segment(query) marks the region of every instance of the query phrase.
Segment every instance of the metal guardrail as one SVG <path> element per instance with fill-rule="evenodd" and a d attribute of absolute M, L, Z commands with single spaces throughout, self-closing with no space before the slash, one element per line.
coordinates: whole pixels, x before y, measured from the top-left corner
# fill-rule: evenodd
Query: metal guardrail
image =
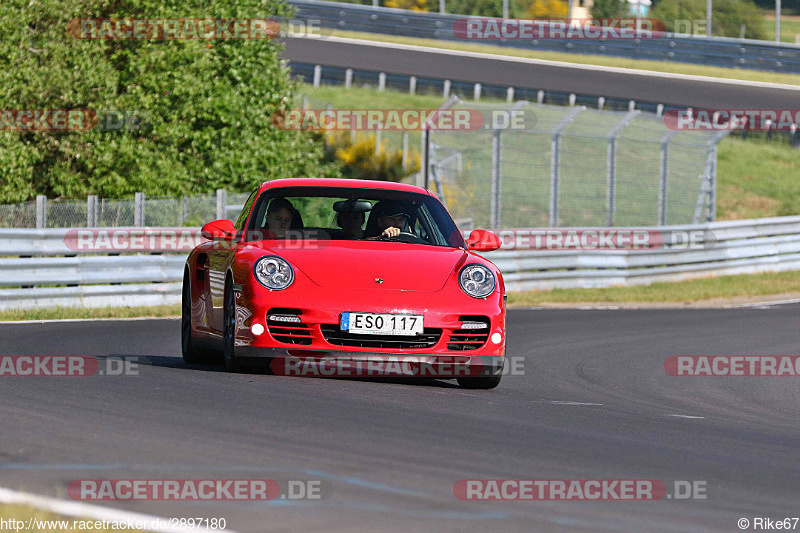
<path fill-rule="evenodd" d="M 715 66 L 734 67 L 781 72 L 800 72 L 800 45 L 795 44 L 719 37 L 695 37 L 668 33 L 661 39 L 613 40 L 584 40 L 544 39 L 527 41 L 517 40 L 494 41 L 490 44 L 520 48 L 668 61 L 676 61 Z M 453 30 L 454 23 L 467 15 L 429 13 L 317 0 L 289 0 L 297 10 L 296 18 L 319 21 L 323 28 L 455 41 L 459 41 Z"/>
<path fill-rule="evenodd" d="M 654 249 L 558 250 L 505 249 L 486 254 L 502 270 L 508 291 L 643 284 L 659 281 L 676 281 L 700 276 L 771 271 L 800 270 L 800 216 L 715 222 L 696 225 L 665 226 L 635 229 L 664 235 L 693 232 L 703 237 L 704 246 L 695 247 L 668 246 Z M 110 252 L 78 251 L 64 243 L 67 230 L 0 230 L 0 295 L 0 310 L 63 307 L 141 306 L 179 303 L 184 261 L 188 246 L 175 248 L 170 239 L 163 240 L 169 245 L 151 247 L 148 254 L 107 255 Z M 539 228 L 498 231 L 510 248 L 516 233 L 548 230 Z M 147 230 L 156 236 L 165 233 L 187 232 L 186 228 Z M 72 257 L 53 257 L 53 254 L 68 254 Z M 132 232 L 141 232 L 142 228 L 127 228 Z M 605 228 L 610 231 L 621 231 L 625 228 Z"/>

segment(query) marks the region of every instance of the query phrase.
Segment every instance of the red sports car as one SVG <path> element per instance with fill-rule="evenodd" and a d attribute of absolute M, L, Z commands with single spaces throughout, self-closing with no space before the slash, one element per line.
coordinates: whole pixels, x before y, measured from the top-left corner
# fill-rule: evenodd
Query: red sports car
<path fill-rule="evenodd" d="M 494 388 L 501 380 L 505 357 L 505 291 L 501 273 L 494 264 L 473 252 L 496 250 L 501 244 L 496 234 L 475 229 L 466 242 L 440 200 L 426 189 L 403 184 L 358 180 L 314 179 L 284 179 L 264 183 L 250 195 L 237 221 L 218 220 L 205 225 L 201 234 L 210 241 L 197 246 L 189 255 L 184 272 L 182 307 L 182 347 L 184 360 L 193 364 L 223 355 L 228 370 L 241 371 L 243 361 L 266 357 L 272 371 L 286 375 L 354 376 L 395 375 L 453 379 L 466 388 Z"/>

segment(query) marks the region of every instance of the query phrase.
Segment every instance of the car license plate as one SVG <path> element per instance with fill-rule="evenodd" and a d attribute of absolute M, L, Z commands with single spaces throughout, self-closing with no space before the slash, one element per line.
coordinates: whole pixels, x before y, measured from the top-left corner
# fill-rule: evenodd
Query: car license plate
<path fill-rule="evenodd" d="M 373 313 L 347 312 L 342 314 L 340 325 L 342 331 L 347 331 L 357 334 L 392 335 L 415 335 L 423 333 L 423 315 L 385 314 Z"/>

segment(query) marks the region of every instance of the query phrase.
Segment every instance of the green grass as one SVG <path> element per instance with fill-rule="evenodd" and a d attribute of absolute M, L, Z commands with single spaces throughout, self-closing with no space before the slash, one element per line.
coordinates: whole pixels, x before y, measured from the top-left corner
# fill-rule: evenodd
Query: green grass
<path fill-rule="evenodd" d="M 724 220 L 800 214 L 800 151 L 783 142 L 769 142 L 750 137 L 745 140 L 731 134 L 720 142 L 718 156 L 718 195 L 717 220 Z M 503 221 L 505 225 L 546 225 L 549 166 L 549 136 L 520 135 L 507 139 L 504 156 L 504 206 L 519 206 L 506 211 L 513 217 Z M 392 90 L 381 92 L 374 88 L 354 87 L 349 90 L 335 86 L 312 87 L 304 84 L 300 91 L 312 98 L 312 106 L 323 106 L 327 103 L 341 109 L 386 108 L 434 109 L 442 104 L 444 98 L 434 95 L 414 95 Z M 565 179 L 562 185 L 563 213 L 580 213 L 582 197 L 603 197 L 605 189 L 605 143 L 580 146 L 581 138 L 565 140 L 563 146 L 566 150 L 573 142 L 587 157 L 562 160 L 566 174 L 585 176 L 582 181 Z M 470 212 L 488 212 L 488 201 L 476 193 L 489 175 L 490 141 L 484 133 L 470 136 L 461 135 L 457 140 L 465 157 L 474 156 L 476 163 L 464 167 L 464 186 L 452 189 L 448 203 L 456 219 Z M 646 187 L 637 177 L 641 175 L 641 167 L 636 164 L 636 159 L 658 147 L 639 147 L 634 143 L 622 143 L 619 148 L 618 189 L 618 208 L 633 213 L 629 224 L 648 224 L 648 211 L 636 215 L 635 207 L 624 203 L 628 200 L 654 206 L 658 195 L 653 181 Z M 668 205 L 668 212 L 675 216 L 692 205 L 676 201 L 686 193 L 677 191 L 669 196 L 676 203 Z M 693 155 L 683 148 L 671 150 L 671 169 Z M 395 148 L 399 148 L 400 139 L 399 132 L 385 132 L 384 137 Z M 420 141 L 419 132 L 410 132 L 409 145 L 418 152 Z M 601 118 L 586 114 L 582 120 L 599 121 L 586 127 L 603 127 Z M 585 219 L 583 225 L 605 225 L 605 219 Z M 527 163 L 514 163 L 516 158 L 530 157 Z M 528 201 L 518 203 L 517 198 L 528 197 Z M 596 160 L 602 161 L 604 165 L 591 164 Z M 530 155 L 541 154 L 540 161 Z M 625 160 L 634 162 L 628 165 L 622 164 Z"/>
<path fill-rule="evenodd" d="M 781 272 L 728 276 L 708 277 L 685 281 L 626 287 L 615 287 L 599 289 L 557 289 L 546 291 L 509 292 L 508 303 L 510 307 L 536 306 L 546 304 L 613 303 L 700 302 L 717 299 L 744 298 L 785 295 L 800 292 L 800 276 L 795 272 Z M 51 309 L 23 312 L 0 312 L 0 320 L 31 320 L 92 318 L 172 317 L 180 314 L 179 306 L 108 308 L 93 310 L 69 309 Z"/>
<path fill-rule="evenodd" d="M 800 34 L 800 16 L 794 15 L 781 15 L 781 42 L 797 43 L 797 35 Z M 775 32 L 775 20 L 774 11 L 769 11 L 764 14 L 763 26 L 768 40 L 774 40 Z"/>
<path fill-rule="evenodd" d="M 786 144 L 749 139 L 744 141 L 734 136 L 729 136 L 720 143 L 718 154 L 718 197 L 717 218 L 721 220 L 793 215 L 800 214 L 800 149 L 790 147 Z"/>
<path fill-rule="evenodd" d="M 509 292 L 508 303 L 511 307 L 535 306 L 543 304 L 564 303 L 611 303 L 634 302 L 646 303 L 663 302 L 694 302 L 722 298 L 755 297 L 786 294 L 800 292 L 800 277 L 796 272 L 749 274 L 729 276 L 710 277 L 678 282 L 665 282 L 648 285 L 594 289 L 556 289 L 548 291 Z"/>
<path fill-rule="evenodd" d="M 333 36 L 430 47 L 453 50 L 461 50 L 482 53 L 593 65 L 647 70 L 659 72 L 716 77 L 743 80 L 800 85 L 800 74 L 792 74 L 701 65 L 668 61 L 645 60 L 595 55 L 546 51 L 538 51 L 484 44 L 407 37 L 335 30 Z M 782 36 L 785 31 L 782 26 Z"/>
<path fill-rule="evenodd" d="M 43 320 L 74 319 L 134 318 L 139 317 L 174 317 L 180 315 L 180 305 L 165 305 L 163 306 L 141 307 L 115 307 L 88 309 L 58 308 L 27 310 L 18 310 L 0 311 L 0 321 L 13 321 L 28 320 L 32 321 Z"/>

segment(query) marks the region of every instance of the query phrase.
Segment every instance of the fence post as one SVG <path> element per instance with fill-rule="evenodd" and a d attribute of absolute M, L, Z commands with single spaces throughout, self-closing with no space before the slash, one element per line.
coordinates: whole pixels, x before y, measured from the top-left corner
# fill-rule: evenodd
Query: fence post
<path fill-rule="evenodd" d="M 98 199 L 97 195 L 87 195 L 87 227 L 98 227 Z"/>
<path fill-rule="evenodd" d="M 345 89 L 350 89 L 352 84 L 353 71 L 351 68 L 347 68 L 345 72 Z"/>
<path fill-rule="evenodd" d="M 408 157 L 408 130 L 404 130 L 402 134 L 402 157 L 401 166 L 404 171 L 407 167 Z"/>
<path fill-rule="evenodd" d="M 379 73 L 378 85 L 378 89 L 379 91 L 383 91 L 385 90 L 386 80 L 386 73 L 384 72 L 380 72 L 382 73 Z"/>
<path fill-rule="evenodd" d="M 314 69 L 313 82 L 313 87 L 317 88 L 320 86 L 322 73 L 322 69 L 321 65 L 315 65 Z"/>
<path fill-rule="evenodd" d="M 381 143 L 382 131 L 380 127 L 380 126 L 376 129 L 375 142 L 375 153 L 379 155 L 381 152 Z"/>
<path fill-rule="evenodd" d="M 138 227 L 143 227 L 145 224 L 145 197 L 144 193 L 137 192 L 135 193 L 134 218 L 134 225 Z"/>
<path fill-rule="evenodd" d="M 47 197 L 43 195 L 36 195 L 36 229 L 45 229 L 47 226 Z"/>
<path fill-rule="evenodd" d="M 443 90 L 443 98 L 447 99 L 450 97 L 451 85 L 451 81 L 446 79 L 445 81 L 444 79 Z"/>
<path fill-rule="evenodd" d="M 551 159 L 549 211 L 549 227 L 558 227 L 559 209 L 560 149 L 562 132 L 577 116 L 581 112 L 586 109 L 585 106 L 573 107 L 570 112 L 554 127 L 551 133 L 552 137 L 551 142 Z"/>
<path fill-rule="evenodd" d="M 414 95 L 416 91 L 417 77 L 415 76 L 411 76 L 409 80 L 409 94 Z"/>
<path fill-rule="evenodd" d="M 416 185 L 427 189 L 429 168 L 428 170 L 429 159 L 428 156 L 429 141 L 429 130 L 423 124 L 421 134 L 421 168 L 417 176 Z"/>
<path fill-rule="evenodd" d="M 607 179 L 606 202 L 607 211 L 606 226 L 610 227 L 614 225 L 614 220 L 616 193 L 616 179 L 617 139 L 622 129 L 630 123 L 639 113 L 639 111 L 631 110 L 622 117 L 611 129 L 608 134 L 607 157 Z"/>
<path fill-rule="evenodd" d="M 508 87 L 507 90 L 507 102 L 509 103 L 513 102 L 514 98 L 514 87 Z"/>
<path fill-rule="evenodd" d="M 430 184 L 430 177 L 431 171 L 430 167 L 431 161 L 431 131 L 424 124 L 422 127 L 422 186 L 427 189 Z"/>
<path fill-rule="evenodd" d="M 598 98 L 598 110 L 603 110 L 605 102 L 605 98 L 601 96 L 601 97 Z"/>
<path fill-rule="evenodd" d="M 222 219 L 226 218 L 226 214 L 227 194 L 226 189 L 216 189 L 216 219 Z"/>
<path fill-rule="evenodd" d="M 662 137 L 660 147 L 660 166 L 659 171 L 660 175 L 659 186 L 658 225 L 662 226 L 666 224 L 667 202 L 668 159 L 669 155 L 669 144 L 673 137 L 677 135 L 678 131 L 670 131 Z"/>
<path fill-rule="evenodd" d="M 493 130 L 492 145 L 491 180 L 490 211 L 490 228 L 495 229 L 500 227 L 501 215 L 501 192 L 502 170 L 502 138 L 500 129 Z"/>
<path fill-rule="evenodd" d="M 481 94 L 481 89 L 482 87 L 480 83 L 474 83 L 473 99 L 476 101 L 480 100 Z"/>
<path fill-rule="evenodd" d="M 539 90 L 537 93 L 537 103 L 539 104 L 543 104 L 545 95 L 545 91 L 543 90 Z"/>

